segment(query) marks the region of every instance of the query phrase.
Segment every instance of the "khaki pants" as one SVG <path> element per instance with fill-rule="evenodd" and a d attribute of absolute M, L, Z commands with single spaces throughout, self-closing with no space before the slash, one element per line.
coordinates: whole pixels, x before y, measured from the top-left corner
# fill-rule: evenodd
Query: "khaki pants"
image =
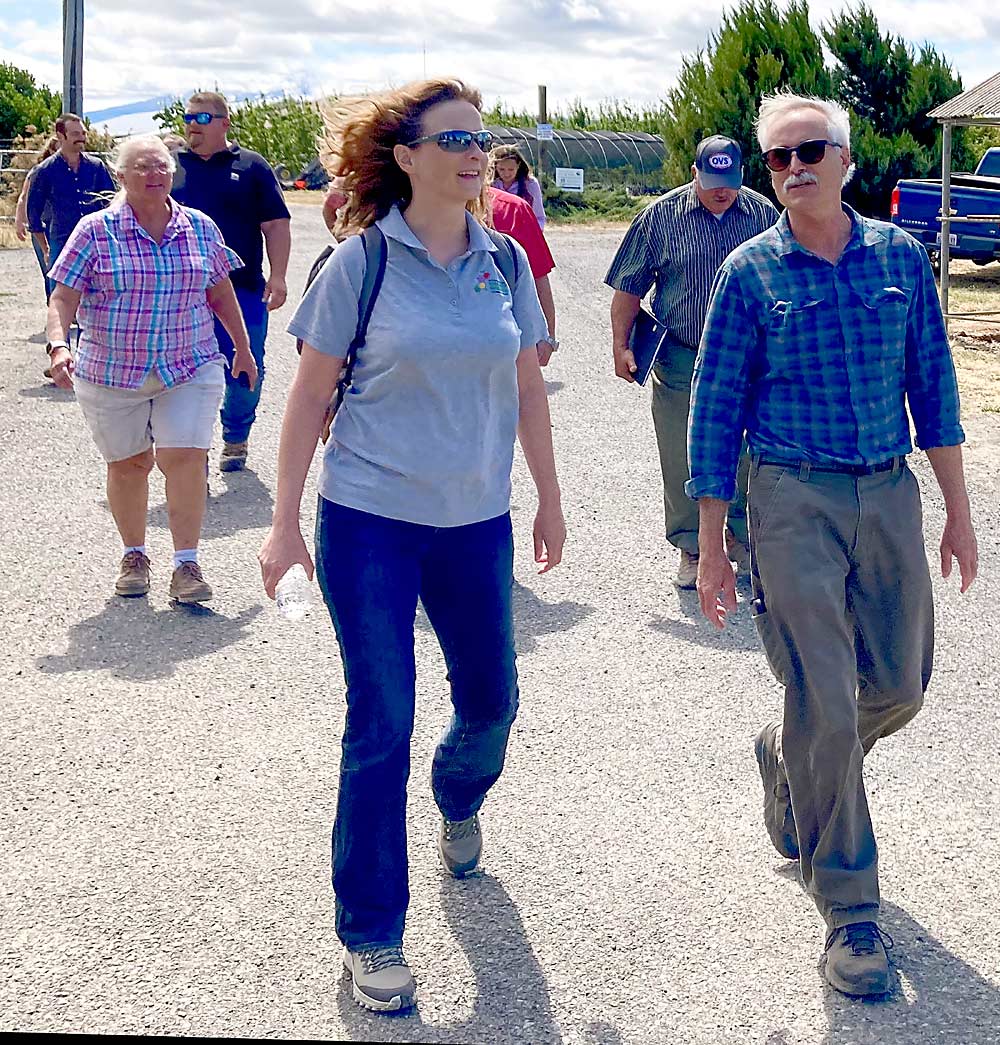
<path fill-rule="evenodd" d="M 918 713 L 931 674 L 933 653 L 933 608 L 930 578 L 923 541 L 920 497 L 916 480 L 906 465 L 863 477 L 757 464 L 751 468 L 749 506 L 755 620 L 773 672 L 785 688 L 782 750 L 797 831 L 803 880 L 830 928 L 873 918 L 879 907 L 877 851 L 863 783 L 862 760 L 876 741 L 900 729 Z"/>
<path fill-rule="evenodd" d="M 695 352 L 676 343 L 665 350 L 665 356 L 654 365 L 652 376 L 652 398 L 651 407 L 663 481 L 663 495 L 666 539 L 675 547 L 696 554 L 698 550 L 698 532 L 699 514 L 697 502 L 686 496 L 684 485 L 690 477 L 687 456 L 687 430 Z M 743 545 L 748 545 L 746 498 L 749 462 L 746 450 L 741 454 L 737 479 L 737 496 L 729 508 L 728 527 Z"/>

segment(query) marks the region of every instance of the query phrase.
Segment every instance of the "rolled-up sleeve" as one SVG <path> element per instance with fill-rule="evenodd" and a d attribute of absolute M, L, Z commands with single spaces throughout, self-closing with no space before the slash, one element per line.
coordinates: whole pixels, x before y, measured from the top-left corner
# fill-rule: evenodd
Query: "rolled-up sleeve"
<path fill-rule="evenodd" d="M 905 384 L 907 401 L 915 432 L 917 445 L 924 450 L 936 447 L 958 445 L 966 440 L 960 421 L 960 400 L 954 364 L 929 260 L 923 248 L 914 242 L 911 249 L 912 265 L 915 270 L 914 291 L 908 317 L 905 352 Z"/>
<path fill-rule="evenodd" d="M 342 359 L 346 357 L 357 330 L 359 301 L 365 272 L 365 252 L 361 235 L 352 235 L 338 245 L 306 291 L 288 325 L 288 332 L 312 346 L 321 353 Z"/>
<path fill-rule="evenodd" d="M 684 489 L 692 499 L 709 497 L 731 502 L 736 495 L 736 472 L 744 434 L 749 363 L 757 335 L 740 283 L 739 273 L 725 262 L 715 280 L 693 373 L 688 431 L 688 450 L 690 478 Z"/>
<path fill-rule="evenodd" d="M 604 282 L 612 288 L 642 298 L 648 292 L 656 277 L 657 264 L 663 257 L 662 244 L 657 242 L 655 222 L 652 205 L 636 217 L 622 241 L 609 269 Z"/>

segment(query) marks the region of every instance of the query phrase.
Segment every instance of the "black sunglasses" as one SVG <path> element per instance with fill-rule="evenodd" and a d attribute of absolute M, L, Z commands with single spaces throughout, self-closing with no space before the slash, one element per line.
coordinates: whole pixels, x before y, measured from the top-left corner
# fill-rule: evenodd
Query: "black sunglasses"
<path fill-rule="evenodd" d="M 473 132 L 461 130 L 447 130 L 435 134 L 422 137 L 408 143 L 409 148 L 422 143 L 436 142 L 443 151 L 457 153 L 467 151 L 474 142 L 484 153 L 490 149 L 494 139 L 492 134 L 488 131 Z"/>
<path fill-rule="evenodd" d="M 199 125 L 204 126 L 209 124 L 215 119 L 224 119 L 224 116 L 207 112 L 200 112 L 196 113 L 184 113 L 183 120 L 185 124 L 197 123 Z"/>
<path fill-rule="evenodd" d="M 776 172 L 784 171 L 789 167 L 793 154 L 797 154 L 800 160 L 807 165 L 816 165 L 824 158 L 827 146 L 840 148 L 842 144 L 824 139 L 806 140 L 795 147 L 778 147 L 767 150 L 763 153 L 764 161 L 769 169 Z"/>

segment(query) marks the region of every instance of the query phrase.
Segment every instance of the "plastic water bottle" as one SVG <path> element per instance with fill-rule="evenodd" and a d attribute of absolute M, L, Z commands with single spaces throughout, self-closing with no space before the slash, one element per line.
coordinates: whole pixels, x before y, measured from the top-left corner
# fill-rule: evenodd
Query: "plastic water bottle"
<path fill-rule="evenodd" d="M 300 622 L 310 611 L 313 604 L 312 588 L 303 566 L 297 562 L 283 575 L 276 587 L 276 607 L 281 618 L 290 622 Z"/>

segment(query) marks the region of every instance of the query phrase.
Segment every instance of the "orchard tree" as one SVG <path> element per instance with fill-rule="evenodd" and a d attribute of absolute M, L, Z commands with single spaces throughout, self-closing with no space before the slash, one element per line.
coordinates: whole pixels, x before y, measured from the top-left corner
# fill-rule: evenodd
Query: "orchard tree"
<path fill-rule="evenodd" d="M 33 76 L 28 72 L 6 63 L 0 63 L 0 140 L 9 140 L 22 135 L 27 127 L 48 128 L 60 114 L 60 96 L 43 85 L 37 85 Z"/>

